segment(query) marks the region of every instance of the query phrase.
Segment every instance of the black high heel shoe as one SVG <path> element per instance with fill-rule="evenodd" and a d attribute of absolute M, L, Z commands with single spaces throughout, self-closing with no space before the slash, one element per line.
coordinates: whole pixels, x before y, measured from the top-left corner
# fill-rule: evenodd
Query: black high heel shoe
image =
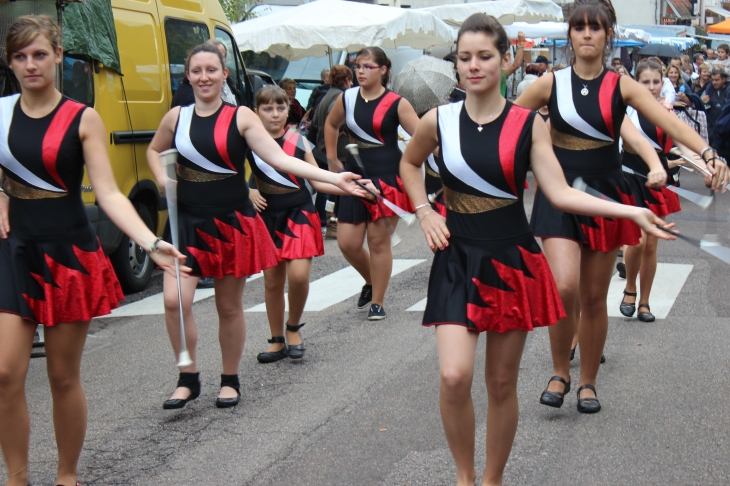
<path fill-rule="evenodd" d="M 597 393 L 593 385 L 586 384 L 579 387 L 577 393 L 578 397 L 577 408 L 580 413 L 596 413 L 601 410 L 601 406 L 597 398 Z M 580 399 L 580 392 L 584 389 L 588 389 L 593 391 L 596 397 L 586 398 Z"/>
<path fill-rule="evenodd" d="M 179 409 L 184 407 L 190 401 L 194 400 L 199 397 L 201 390 L 201 384 L 199 378 L 199 372 L 195 373 L 180 373 L 177 387 L 184 387 L 189 389 L 191 393 L 186 399 L 168 399 L 163 404 L 163 409 Z"/>
<path fill-rule="evenodd" d="M 621 314 L 627 317 L 632 317 L 636 310 L 636 303 L 629 303 L 625 302 L 625 297 L 623 297 L 620 305 L 620 309 Z M 628 292 L 624 288 L 623 295 L 631 297 L 636 297 L 638 293 L 632 292 Z"/>
<path fill-rule="evenodd" d="M 233 375 L 227 375 L 221 374 L 221 388 L 225 387 L 229 387 L 235 390 L 238 396 L 233 398 L 222 398 L 218 397 L 216 400 L 216 408 L 229 408 L 238 405 L 241 396 L 240 389 L 240 383 L 237 374 Z"/>
<path fill-rule="evenodd" d="M 288 354 L 289 358 L 294 359 L 299 359 L 303 358 L 306 350 L 303 343 L 303 338 L 300 344 L 296 345 L 288 345 Z M 299 329 L 305 325 L 303 322 L 302 324 L 294 326 L 287 324 L 286 329 L 288 332 L 295 333 L 299 331 Z"/>
<path fill-rule="evenodd" d="M 286 344 L 285 338 L 282 336 L 277 336 L 267 340 L 270 344 L 279 343 L 284 345 L 280 350 L 271 352 L 262 352 L 257 355 L 257 360 L 261 363 L 271 363 L 288 357 L 288 348 Z"/>
<path fill-rule="evenodd" d="M 648 310 L 645 312 L 643 311 L 639 311 L 637 315 L 638 319 L 643 322 L 655 322 L 655 316 L 650 312 L 650 308 L 648 303 L 642 303 L 638 305 L 639 310 L 644 307 Z"/>
<path fill-rule="evenodd" d="M 546 388 L 543 392 L 540 398 L 540 402 L 541 404 L 556 408 L 560 408 L 562 405 L 564 400 L 564 396 L 570 391 L 570 381 L 566 382 L 564 379 L 559 376 L 554 376 L 550 378 L 549 383 L 553 381 L 558 381 L 564 384 L 564 392 L 551 392 Z"/>

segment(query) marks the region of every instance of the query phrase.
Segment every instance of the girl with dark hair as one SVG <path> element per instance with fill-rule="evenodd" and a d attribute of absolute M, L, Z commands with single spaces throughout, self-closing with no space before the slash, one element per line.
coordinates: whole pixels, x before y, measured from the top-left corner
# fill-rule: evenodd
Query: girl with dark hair
<path fill-rule="evenodd" d="M 568 22 L 568 36 L 575 58 L 571 67 L 544 76 L 530 86 L 515 104 L 533 109 L 549 104 L 553 148 L 570 184 L 580 175 L 588 185 L 615 200 L 633 205 L 633 199 L 623 175 L 618 144 L 621 135 L 650 167 L 648 183 L 654 187 L 664 184 L 666 174 L 653 148 L 630 123 L 623 123 L 627 104 L 633 106 L 650 121 L 703 156 L 713 174 L 712 186 L 715 191 L 723 187 L 729 177 L 727 167 L 692 129 L 664 109 L 646 89 L 627 76 L 622 76 L 605 70 L 606 54 L 611 47 L 615 23 L 615 13 L 609 0 L 578 0 Z M 640 235 L 637 227 L 624 220 L 579 216 L 550 206 L 541 184 L 536 195 L 530 224 L 535 234 L 543 239 L 545 253 L 558 286 L 567 315 L 559 324 L 550 328 L 550 336 L 554 373 L 540 399 L 541 404 L 556 407 L 562 406 L 564 396 L 570 389 L 570 351 L 575 328 L 580 318 L 579 335 L 581 370 L 578 394 L 578 410 L 585 413 L 599 412 L 600 406 L 594 388 L 608 328 L 606 300 L 613 266 L 619 246 L 638 244 Z"/>
<path fill-rule="evenodd" d="M 196 284 L 200 277 L 214 277 L 215 299 L 219 317 L 219 335 L 223 364 L 220 393 L 216 402 L 217 407 L 231 407 L 239 404 L 240 388 L 237 372 L 245 341 L 245 322 L 242 304 L 242 296 L 247 276 L 278 265 L 277 249 L 269 237 L 267 228 L 251 203 L 245 178 L 244 163 L 250 146 L 262 160 L 277 170 L 297 176 L 334 184 L 351 194 L 365 196 L 365 192 L 353 182 L 360 177 L 350 173 L 332 174 L 287 155 L 265 130 L 257 116 L 247 108 L 229 105 L 221 100 L 220 93 L 227 74 L 222 54 L 215 47 L 203 44 L 192 49 L 185 64 L 185 72 L 195 92 L 195 104 L 171 109 L 163 119 L 147 152 L 148 162 L 160 186 L 164 188 L 164 176 L 159 153 L 172 147 L 179 151 L 177 170 L 178 209 L 180 249 L 187 257 L 193 276 L 182 283 L 182 303 L 187 344 L 194 364 L 181 370 L 178 386 L 171 398 L 163 404 L 166 409 L 181 408 L 200 395 L 200 383 L 196 356 L 197 332 L 192 306 Z M 179 354 L 180 338 L 177 289 L 173 277 L 166 276 L 164 282 L 164 297 L 167 329 L 175 355 Z"/>
<path fill-rule="evenodd" d="M 60 30 L 47 16 L 28 15 L 17 18 L 7 30 L 6 49 L 8 64 L 19 81 L 20 93 L 0 99 L 0 299 L 0 444 L 8 473 L 6 486 L 28 485 L 29 416 L 24 389 L 34 335 L 38 322 L 44 324 L 47 368 L 53 404 L 53 421 L 58 452 L 58 466 L 55 484 L 65 486 L 77 485 L 78 463 L 85 436 L 87 421 L 87 403 L 80 377 L 81 359 L 91 318 L 111 313 L 123 298 L 116 276 L 88 220 L 81 197 L 81 181 L 86 167 L 99 205 L 114 223 L 148 253 L 169 278 L 175 278 L 174 257 L 185 258 L 170 245 L 157 239 L 138 215 L 131 203 L 117 188 L 106 150 L 107 138 L 103 122 L 97 112 L 62 95 L 54 85 L 58 65 L 62 62 Z"/>
<path fill-rule="evenodd" d="M 400 163 L 404 185 L 416 207 L 422 230 L 431 249 L 436 251 L 429 281 L 427 306 L 422 325 L 435 326 L 440 366 L 440 407 L 444 429 L 457 469 L 457 485 L 475 485 L 474 447 L 475 417 L 471 392 L 479 333 L 487 332 L 485 377 L 488 397 L 486 460 L 482 485 L 501 484 L 518 424 L 517 379 L 526 336 L 534 328 L 551 325 L 565 316 L 549 266 L 530 230 L 521 201 L 527 169 L 531 167 L 549 201 L 562 210 L 613 218 L 630 218 L 651 234 L 667 239 L 673 238 L 653 226 L 664 223 L 648 210 L 600 200 L 568 186 L 552 150 L 549 133 L 541 118 L 536 113 L 506 101 L 500 94 L 500 74 L 510 61 L 507 34 L 495 18 L 475 13 L 462 24 L 457 41 L 457 69 L 466 89 L 465 101 L 437 107 L 423 117 Z M 445 192 L 446 218 L 429 208 L 420 165 L 435 148 L 440 148 L 439 168 Z"/>
<path fill-rule="evenodd" d="M 262 363 L 274 362 L 284 358 L 299 359 L 304 357 L 305 350 L 299 330 L 305 323 L 299 323 L 307 300 L 312 258 L 325 254 L 318 216 L 309 191 L 304 179 L 275 169 L 260 158 L 254 151 L 248 159 L 253 175 L 249 196 L 264 222 L 276 247 L 278 264 L 264 271 L 266 309 L 272 336 L 269 349 L 257 355 L 257 360 Z M 276 141 L 285 153 L 316 167 L 316 162 L 311 152 L 304 149 L 301 135 L 295 133 L 285 136 L 285 129 L 289 107 L 287 93 L 279 87 L 268 86 L 261 89 L 256 96 L 256 112 L 268 134 Z M 343 195 L 348 194 L 334 185 L 313 181 L 312 186 L 319 192 Z M 289 316 L 284 339 L 285 288 L 288 279 Z"/>
<path fill-rule="evenodd" d="M 332 170 L 339 171 L 343 168 L 337 157 L 337 138 L 341 126 L 345 123 L 349 131 L 351 143 L 358 145 L 365 173 L 386 199 L 410 213 L 414 210 L 402 186 L 402 182 L 398 173 L 401 152 L 398 146 L 398 125 L 402 126 L 409 135 L 413 133 L 418 122 L 418 118 L 409 102 L 387 88 L 390 77 L 391 62 L 380 47 L 366 47 L 358 53 L 353 66 L 360 86 L 346 90 L 335 104 L 325 123 L 326 154 Z M 361 308 L 369 307 L 368 320 L 380 320 L 387 317 L 383 306 L 392 268 L 392 253 L 390 243 L 389 228 L 395 228 L 399 219 L 391 210 L 376 202 L 350 197 L 341 197 L 338 204 L 338 221 L 337 240 L 344 257 L 358 271 L 365 281 L 357 306 Z M 345 166 L 354 172 L 363 172 L 349 153 Z M 363 244 L 366 237 L 369 251 L 365 249 Z"/>

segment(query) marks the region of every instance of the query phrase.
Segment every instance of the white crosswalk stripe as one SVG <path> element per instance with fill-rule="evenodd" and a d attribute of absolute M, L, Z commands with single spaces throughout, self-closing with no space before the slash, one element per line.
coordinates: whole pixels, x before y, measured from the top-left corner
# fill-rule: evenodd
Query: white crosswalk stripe
<path fill-rule="evenodd" d="M 362 278 L 353 267 L 346 267 L 311 283 L 309 295 L 304 311 L 320 311 L 327 308 L 355 295 L 359 294 L 364 283 Z M 391 276 L 396 275 L 427 260 L 425 259 L 394 259 Z M 264 303 L 245 310 L 247 312 L 267 312 Z M 285 300 L 288 308 L 288 300 L 285 295 Z"/>
<path fill-rule="evenodd" d="M 407 311 L 416 311 L 421 312 L 425 311 L 426 307 L 427 298 L 424 298 L 406 310 Z"/>

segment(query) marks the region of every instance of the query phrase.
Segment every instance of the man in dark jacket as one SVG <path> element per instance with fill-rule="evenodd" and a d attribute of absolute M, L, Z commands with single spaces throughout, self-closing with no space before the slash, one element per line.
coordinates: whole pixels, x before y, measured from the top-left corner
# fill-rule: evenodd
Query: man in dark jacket
<path fill-rule="evenodd" d="M 714 69 L 711 76 L 712 83 L 707 85 L 702 100 L 705 103 L 708 128 L 711 140 L 716 120 L 718 119 L 727 99 L 726 74 L 724 70 Z"/>
<path fill-rule="evenodd" d="M 314 88 L 310 95 L 307 106 L 305 111 L 313 110 L 312 111 L 316 110 L 319 103 L 327 92 L 328 92 L 331 86 L 329 76 L 330 78 L 330 70 L 325 68 L 321 72 L 321 79 L 323 84 L 318 86 Z"/>

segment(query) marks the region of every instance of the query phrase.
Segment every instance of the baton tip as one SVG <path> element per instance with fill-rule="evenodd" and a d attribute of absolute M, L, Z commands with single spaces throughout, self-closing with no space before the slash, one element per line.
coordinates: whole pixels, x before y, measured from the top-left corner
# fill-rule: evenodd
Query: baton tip
<path fill-rule="evenodd" d="M 177 364 L 178 368 L 183 368 L 191 366 L 193 362 L 187 349 L 185 349 L 180 352 L 179 356 L 179 360 Z"/>

